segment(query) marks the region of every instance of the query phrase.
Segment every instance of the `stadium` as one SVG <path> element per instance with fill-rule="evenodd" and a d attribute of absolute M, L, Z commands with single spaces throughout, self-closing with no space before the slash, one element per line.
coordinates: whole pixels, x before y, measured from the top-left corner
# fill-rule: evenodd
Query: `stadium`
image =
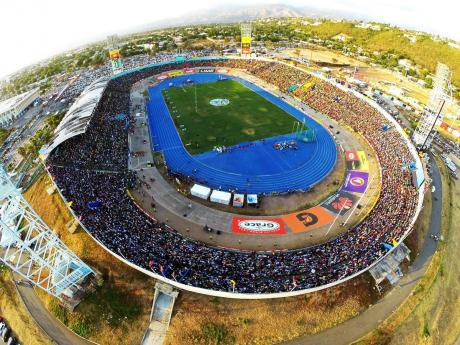
<path fill-rule="evenodd" d="M 397 122 L 375 103 L 357 92 L 321 75 L 314 75 L 287 63 L 264 58 L 178 57 L 172 60 L 131 69 L 96 81 L 85 90 L 61 122 L 51 142 L 41 153 L 46 159 L 46 168 L 62 196 L 84 229 L 102 246 L 117 258 L 148 275 L 182 289 L 215 296 L 249 299 L 283 297 L 302 294 L 334 286 L 367 271 L 396 249 L 411 231 L 422 206 L 424 194 L 420 179 L 421 162 L 416 150 Z M 269 208 L 275 203 L 288 204 L 281 213 Z M 299 195 L 311 201 L 305 209 L 297 202 Z M 372 185 L 372 196 L 365 205 L 361 202 Z"/>

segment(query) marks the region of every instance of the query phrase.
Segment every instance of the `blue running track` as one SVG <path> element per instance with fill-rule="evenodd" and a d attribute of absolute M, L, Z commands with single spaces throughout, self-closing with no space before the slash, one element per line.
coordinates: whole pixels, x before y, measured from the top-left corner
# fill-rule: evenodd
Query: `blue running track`
<path fill-rule="evenodd" d="M 154 87 L 149 88 L 150 99 L 148 105 L 150 130 L 154 150 L 163 152 L 168 168 L 172 171 L 190 177 L 194 180 L 215 189 L 248 193 L 261 193 L 268 194 L 274 192 L 280 193 L 298 190 L 306 190 L 320 181 L 331 172 L 336 162 L 336 146 L 328 131 L 318 123 L 294 107 L 254 84 L 236 77 L 224 76 L 238 81 L 288 113 L 301 122 L 305 119 L 307 126 L 314 129 L 316 133 L 316 141 L 312 143 L 298 143 L 298 149 L 275 150 L 272 144 L 291 139 L 293 134 L 284 135 L 236 145 L 229 148 L 228 152 L 220 153 L 212 151 L 191 156 L 185 148 L 177 131 L 161 92 L 165 88 L 172 82 L 176 85 L 180 85 L 187 79 L 191 79 L 196 83 L 213 82 L 218 80 L 219 74 L 209 73 L 199 74 L 185 75 L 165 80 Z"/>

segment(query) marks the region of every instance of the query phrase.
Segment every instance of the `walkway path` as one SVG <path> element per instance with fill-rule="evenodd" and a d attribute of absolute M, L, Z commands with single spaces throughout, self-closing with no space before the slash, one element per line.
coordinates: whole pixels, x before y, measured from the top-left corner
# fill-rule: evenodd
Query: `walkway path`
<path fill-rule="evenodd" d="M 43 331 L 49 337 L 53 340 L 53 342 L 59 345 L 93 345 L 96 344 L 78 336 L 70 330 L 54 317 L 45 307 L 36 294 L 33 288 L 26 283 L 16 283 L 17 288 L 20 296 L 27 309 L 35 321 Z M 17 281 L 17 277 L 15 277 L 15 281 Z"/>
<path fill-rule="evenodd" d="M 283 342 L 282 345 L 341 345 L 349 344 L 362 337 L 374 329 L 404 302 L 420 279 L 422 278 L 431 259 L 437 248 L 437 242 L 430 238 L 430 234 L 439 234 L 441 227 L 442 199 L 442 185 L 441 176 L 438 168 L 432 159 L 432 172 L 433 184 L 436 190 L 432 195 L 432 210 L 430 228 L 426 236 L 424 246 L 414 262 L 410 267 L 408 273 L 400 280 L 398 285 L 392 289 L 390 293 L 374 305 L 358 316 L 343 323 L 335 327 L 314 335 L 305 335 L 290 341 Z"/>

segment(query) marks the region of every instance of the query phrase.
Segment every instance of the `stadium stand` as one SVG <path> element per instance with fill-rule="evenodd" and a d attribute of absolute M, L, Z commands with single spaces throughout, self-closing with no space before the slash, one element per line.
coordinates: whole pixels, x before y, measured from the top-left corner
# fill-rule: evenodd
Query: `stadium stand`
<path fill-rule="evenodd" d="M 207 60 L 191 60 L 179 65 L 171 63 L 143 68 L 111 80 L 108 84 L 85 133 L 67 140 L 51 153 L 47 163 L 51 176 L 67 200 L 73 202 L 72 208 L 86 229 L 110 250 L 122 256 L 134 264 L 173 281 L 192 286 L 215 290 L 232 292 L 232 281 L 236 282 L 234 291 L 238 293 L 271 293 L 312 288 L 337 282 L 368 268 L 388 253 L 383 244 L 398 241 L 406 234 L 412 223 L 417 207 L 418 193 L 411 183 L 410 173 L 401 169 L 400 164 L 412 161 L 413 157 L 401 136 L 395 129 L 381 131 L 386 120 L 376 109 L 353 95 L 315 77 L 282 64 L 256 60 Z M 118 114 L 125 114 L 128 122 L 133 121 L 129 112 L 129 91 L 132 83 L 167 70 L 193 66 L 211 66 L 215 65 L 242 69 L 285 91 L 293 84 L 311 80 L 314 85 L 308 89 L 297 88 L 294 93 L 307 104 L 361 133 L 374 147 L 382 170 L 381 193 L 378 202 L 364 221 L 331 241 L 312 247 L 292 251 L 246 252 L 212 247 L 181 236 L 167 225 L 158 223 L 147 217 L 127 195 L 126 190 L 138 183 L 133 173 L 127 171 L 128 143 L 126 127 L 113 118 Z"/>

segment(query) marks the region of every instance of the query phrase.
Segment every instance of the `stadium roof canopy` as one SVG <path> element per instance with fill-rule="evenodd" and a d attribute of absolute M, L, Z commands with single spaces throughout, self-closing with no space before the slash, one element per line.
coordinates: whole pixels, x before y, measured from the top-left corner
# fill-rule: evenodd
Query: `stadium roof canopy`
<path fill-rule="evenodd" d="M 91 119 L 94 111 L 110 79 L 111 78 L 105 77 L 97 80 L 92 83 L 86 88 L 72 105 L 54 132 L 54 135 L 49 144 L 40 150 L 40 154 L 43 156 L 47 156 L 58 146 L 65 141 L 75 136 L 85 133 Z"/>

